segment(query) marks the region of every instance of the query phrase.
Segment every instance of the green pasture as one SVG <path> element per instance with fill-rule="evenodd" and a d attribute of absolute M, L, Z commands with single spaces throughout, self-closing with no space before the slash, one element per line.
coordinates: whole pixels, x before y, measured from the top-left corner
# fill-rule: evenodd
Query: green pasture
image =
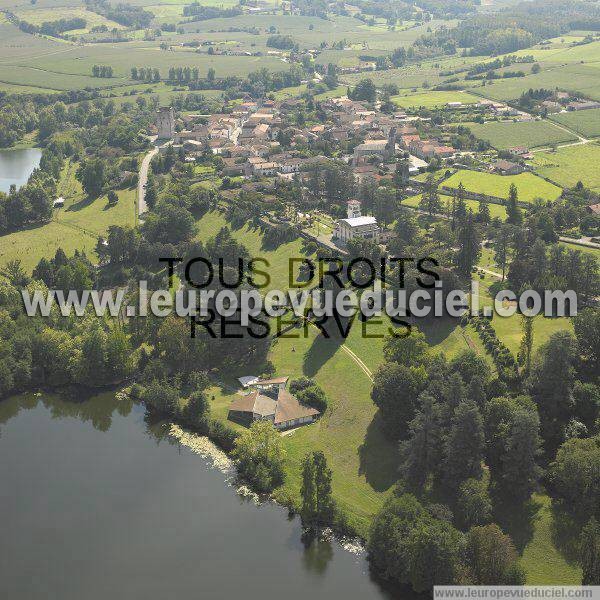
<path fill-rule="evenodd" d="M 414 109 L 421 108 L 443 108 L 450 102 L 460 102 L 464 104 L 474 104 L 479 102 L 481 98 L 462 91 L 425 91 L 414 94 L 393 96 L 392 101 L 404 108 L 410 108 Z"/>
<path fill-rule="evenodd" d="M 531 148 L 542 146 L 550 146 L 577 140 L 577 137 L 547 121 L 526 121 L 522 122 L 504 121 L 492 121 L 482 124 L 469 122 L 468 127 L 475 136 L 488 142 L 494 147 L 502 150 L 517 146 L 523 146 Z"/>
<path fill-rule="evenodd" d="M 54 77 L 54 74 L 64 74 L 85 76 L 87 84 L 97 88 L 120 83 L 132 83 L 129 79 L 132 67 L 149 67 L 158 68 L 162 76 L 166 78 L 170 67 L 198 67 L 201 76 L 205 76 L 209 68 L 214 68 L 218 76 L 243 76 L 252 71 L 266 68 L 271 71 L 287 70 L 289 66 L 276 57 L 266 56 L 245 56 L 209 55 L 205 53 L 197 53 L 191 49 L 175 51 L 161 50 L 157 44 L 149 43 L 145 47 L 131 41 L 113 45 L 100 44 L 81 46 L 69 46 L 69 50 L 60 53 L 50 54 L 31 60 L 18 60 L 18 67 L 11 67 L 26 73 L 28 78 L 32 78 L 32 72 L 39 72 L 41 81 L 46 77 Z M 109 65 L 113 67 L 114 77 L 108 79 L 92 78 L 90 74 L 94 64 Z M 4 78 L 0 70 L 0 79 Z"/>
<path fill-rule="evenodd" d="M 490 99 L 505 101 L 517 99 L 523 93 L 532 88 L 560 89 L 585 96 L 594 99 L 600 99 L 600 72 L 598 64 L 575 64 L 553 65 L 549 68 L 544 67 L 538 74 L 530 74 L 524 77 L 493 80 L 484 85 L 479 82 L 465 82 L 466 85 L 471 85 L 473 90 Z"/>
<path fill-rule="evenodd" d="M 511 184 L 517 186 L 519 202 L 531 202 L 536 198 L 555 201 L 563 191 L 558 186 L 554 185 L 531 173 L 523 173 L 516 175 L 506 176 L 490 173 L 467 170 L 459 170 L 448 179 L 444 181 L 442 185 L 452 188 L 457 188 L 461 181 L 466 190 L 502 198 L 507 198 Z"/>
<path fill-rule="evenodd" d="M 535 153 L 532 163 L 536 172 L 565 187 L 574 187 L 579 180 L 585 185 L 596 190 L 600 190 L 600 171 L 598 167 L 600 159 L 600 146 L 594 143 L 559 148 L 555 151 L 541 152 Z"/>
<path fill-rule="evenodd" d="M 136 195 L 135 190 L 118 190 L 119 202 L 113 207 L 109 206 L 106 196 L 91 200 L 84 197 L 79 183 L 74 176 L 76 165 L 68 162 L 61 176 L 57 191 L 58 195 L 62 195 L 66 200 L 64 208 L 54 210 L 52 222 L 6 235 L 0 237 L 0 265 L 14 259 L 19 259 L 26 270 L 31 271 L 43 257 L 50 258 L 61 247 L 69 256 L 76 250 L 84 250 L 93 261 L 95 257 L 95 247 L 99 236 L 106 234 L 110 225 L 132 226 L 135 222 L 135 207 Z"/>
<path fill-rule="evenodd" d="M 41 8 L 19 9 L 15 13 L 18 18 L 34 25 L 40 25 L 44 22 L 49 22 L 61 19 L 67 19 L 80 18 L 86 20 L 86 31 L 93 27 L 104 25 L 110 29 L 124 29 L 123 25 L 107 19 L 101 15 L 83 8 L 65 7 L 47 8 Z"/>
<path fill-rule="evenodd" d="M 498 218 L 502 220 L 506 220 L 506 210 L 503 205 L 492 203 L 486 203 L 490 211 L 490 216 L 493 218 Z M 423 194 L 417 194 L 401 201 L 403 205 L 414 208 L 419 208 L 420 202 Z M 477 213 L 481 202 L 474 200 L 465 200 L 466 207 L 474 212 L 472 213 Z M 440 199 L 446 210 L 447 213 L 452 201 L 452 197 L 446 195 L 440 194 Z"/>
<path fill-rule="evenodd" d="M 575 131 L 584 137 L 589 138 L 600 136 L 600 108 L 580 111 L 572 111 L 550 115 L 550 119 L 567 127 Z"/>

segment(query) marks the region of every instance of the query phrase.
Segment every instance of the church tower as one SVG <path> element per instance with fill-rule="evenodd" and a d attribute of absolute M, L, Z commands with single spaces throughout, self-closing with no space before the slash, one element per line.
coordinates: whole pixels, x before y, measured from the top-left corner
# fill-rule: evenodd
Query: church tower
<path fill-rule="evenodd" d="M 347 218 L 356 218 L 361 217 L 361 201 L 354 199 L 347 202 Z"/>
<path fill-rule="evenodd" d="M 156 126 L 158 130 L 158 139 L 172 139 L 175 134 L 175 125 L 174 112 L 172 107 L 161 107 L 157 110 L 156 117 Z"/>

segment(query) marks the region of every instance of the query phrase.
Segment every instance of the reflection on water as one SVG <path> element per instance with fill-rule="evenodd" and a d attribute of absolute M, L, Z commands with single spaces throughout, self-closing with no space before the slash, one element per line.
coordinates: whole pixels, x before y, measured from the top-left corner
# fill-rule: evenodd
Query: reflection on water
<path fill-rule="evenodd" d="M 42 153 L 40 149 L 34 148 L 25 148 L 21 149 L 10 149 L 0 150 L 0 192 L 8 193 L 11 185 L 15 185 L 17 189 L 26 183 L 33 170 L 39 166 Z"/>
<path fill-rule="evenodd" d="M 0 402 L 0 505 L 3 527 L 0 549 L 0 596 L 15 600 L 141 598 L 152 600 L 185 595 L 192 598 L 299 599 L 344 598 L 350 600 L 388 597 L 370 580 L 365 559 L 346 552 L 336 543 L 302 534 L 298 518 L 286 518 L 286 510 L 271 504 L 257 505 L 239 497 L 220 471 L 208 467 L 203 459 L 169 434 L 169 425 L 149 418 L 143 408 L 108 392 L 77 404 L 49 395 L 25 395 Z"/>

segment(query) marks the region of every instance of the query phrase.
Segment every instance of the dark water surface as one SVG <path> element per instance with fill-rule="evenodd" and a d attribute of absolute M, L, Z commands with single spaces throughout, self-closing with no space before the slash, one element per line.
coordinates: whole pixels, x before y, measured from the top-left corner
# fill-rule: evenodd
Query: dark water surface
<path fill-rule="evenodd" d="M 204 459 L 164 435 L 166 427 L 148 425 L 141 407 L 107 394 L 76 405 L 50 396 L 26 396 L 0 401 L 0 597 L 9 600 L 119 600 L 123 599 L 168 600 L 175 598 L 268 600 L 273 599 L 371 599 L 387 597 L 369 577 L 365 560 L 327 542 L 303 544 L 298 519 L 288 520 L 287 511 L 273 505 L 258 506 L 238 496 L 220 471 L 206 465 Z"/>
<path fill-rule="evenodd" d="M 7 193 L 13 183 L 18 188 L 26 183 L 33 170 L 39 166 L 42 153 L 40 149 L 34 148 L 24 148 L 22 149 L 6 149 L 0 150 L 0 191 Z"/>

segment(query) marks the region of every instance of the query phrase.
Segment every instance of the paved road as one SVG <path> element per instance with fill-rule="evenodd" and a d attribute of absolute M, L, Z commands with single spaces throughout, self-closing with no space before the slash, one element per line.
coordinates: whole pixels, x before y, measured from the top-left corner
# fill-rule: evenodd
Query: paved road
<path fill-rule="evenodd" d="M 148 208 L 145 199 L 145 188 L 148 177 L 148 170 L 152 159 L 158 152 L 158 147 L 153 147 L 153 149 L 146 154 L 143 159 L 140 168 L 138 180 L 138 215 L 142 215 L 143 213 L 147 212 Z"/>
<path fill-rule="evenodd" d="M 587 240 L 583 238 L 578 239 L 569 237 L 561 236 L 558 238 L 562 241 L 575 245 L 583 246 L 595 249 L 600 249 L 600 244 Z"/>

